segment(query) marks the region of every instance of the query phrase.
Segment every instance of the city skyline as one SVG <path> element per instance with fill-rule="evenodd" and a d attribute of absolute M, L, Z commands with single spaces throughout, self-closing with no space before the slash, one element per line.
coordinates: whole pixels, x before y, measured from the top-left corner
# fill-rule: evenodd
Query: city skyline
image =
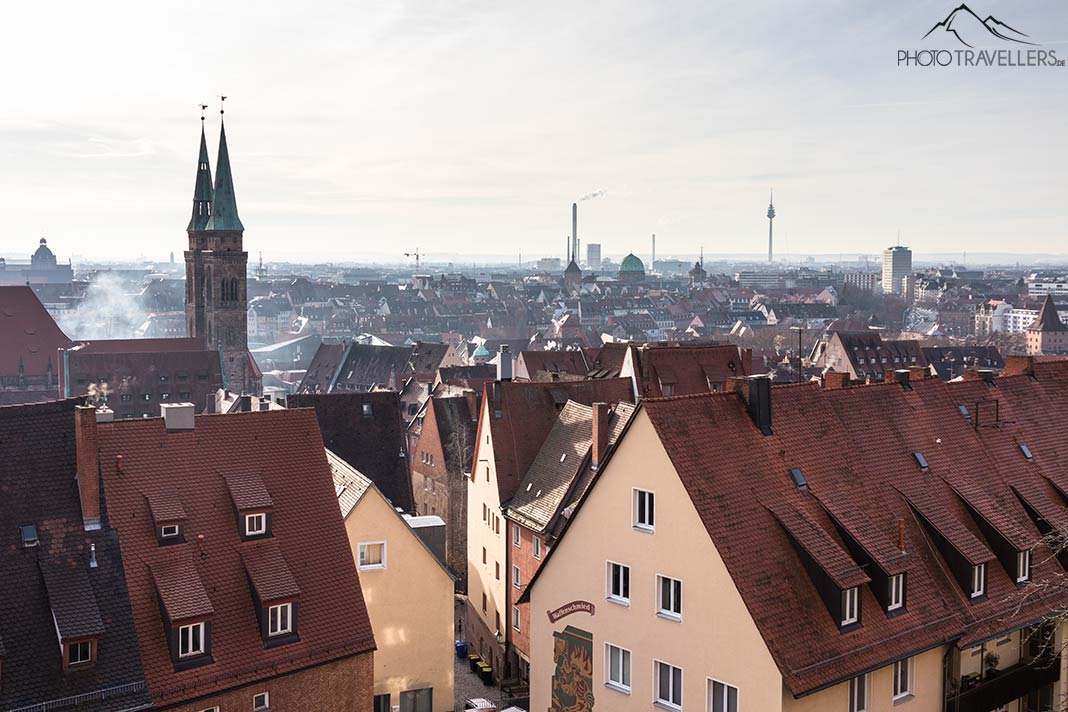
<path fill-rule="evenodd" d="M 220 90 L 228 93 L 228 134 L 251 253 L 269 260 L 399 261 L 416 248 L 429 255 L 563 256 L 572 202 L 593 190 L 607 193 L 580 205 L 580 240 L 601 245 L 605 255 L 647 254 L 651 233 L 657 233 L 659 254 L 760 254 L 765 246 L 767 190 L 776 190 L 776 256 L 877 254 L 900 236 L 917 253 L 1024 252 L 1062 254 L 1068 226 L 1062 197 L 1068 182 L 1054 159 L 1068 147 L 1058 122 L 1068 104 L 1057 69 L 915 69 L 895 66 L 896 48 L 920 46 L 921 33 L 950 9 L 915 3 L 875 10 L 847 6 L 793 7 L 788 4 L 656 12 L 635 5 L 610 19 L 591 7 L 556 14 L 472 4 L 449 12 L 416 3 L 407 6 L 336 8 L 312 18 L 304 33 L 293 37 L 275 6 L 248 16 L 226 7 L 166 19 L 178 30 L 158 39 L 135 28 L 158 17 L 152 9 L 117 14 L 104 35 L 82 36 L 76 6 L 46 40 L 28 33 L 0 50 L 9 63 L 32 42 L 42 59 L 7 79 L 9 96 L 34 94 L 35 101 L 0 119 L 0 150 L 10 167 L 0 188 L 17 208 L 0 215 L 0 254 L 19 257 L 43 235 L 60 255 L 91 254 L 107 259 L 181 252 L 193 181 L 200 100 L 208 104 L 209 151 L 214 155 Z M 1042 46 L 1068 53 L 1068 16 L 1055 3 L 990 2 L 983 10 L 1031 30 Z M 41 9 L 20 6 L 15 22 L 42 22 Z"/>

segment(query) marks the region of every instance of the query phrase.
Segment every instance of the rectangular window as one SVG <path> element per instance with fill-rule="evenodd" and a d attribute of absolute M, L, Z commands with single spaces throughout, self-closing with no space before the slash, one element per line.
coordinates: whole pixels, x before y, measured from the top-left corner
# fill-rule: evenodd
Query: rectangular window
<path fill-rule="evenodd" d="M 432 712 L 433 707 L 431 687 L 422 689 L 405 691 L 400 693 L 400 704 L 399 708 L 400 712 Z"/>
<path fill-rule="evenodd" d="M 205 623 L 198 623 L 190 625 L 182 626 L 179 629 L 179 657 L 184 658 L 204 654 L 205 650 Z"/>
<path fill-rule="evenodd" d="M 178 536 L 179 532 L 179 528 L 178 525 L 165 525 L 161 527 L 160 534 L 161 538 L 172 538 Z"/>
<path fill-rule="evenodd" d="M 894 663 L 893 668 L 893 699 L 896 700 L 906 697 L 912 693 L 912 658 L 908 658 Z"/>
<path fill-rule="evenodd" d="M 520 631 L 520 610 L 517 606 L 513 606 L 512 613 L 512 623 L 513 627 L 516 631 Z"/>
<path fill-rule="evenodd" d="M 655 524 L 655 513 L 654 492 L 635 489 L 634 492 L 634 519 L 633 526 L 637 529 L 650 532 L 654 530 Z"/>
<path fill-rule="evenodd" d="M 273 636 L 280 635 L 292 632 L 292 603 L 288 603 L 269 607 L 269 636 Z"/>
<path fill-rule="evenodd" d="M 982 596 L 985 592 L 985 581 L 986 565 L 984 563 L 972 567 L 972 577 L 970 597 L 974 599 Z"/>
<path fill-rule="evenodd" d="M 1017 562 L 1016 583 L 1023 583 L 1028 581 L 1030 577 L 1030 553 L 1029 549 L 1024 551 L 1019 551 L 1017 555 Z"/>
<path fill-rule="evenodd" d="M 487 551 L 486 547 L 482 547 L 482 562 L 484 565 L 487 564 Z"/>
<path fill-rule="evenodd" d="M 630 693 L 631 689 L 631 651 L 606 643 L 606 685 L 623 692 Z"/>
<path fill-rule="evenodd" d="M 891 576 L 889 580 L 889 602 L 887 606 L 887 611 L 894 611 L 902 608 L 904 601 L 904 573 Z"/>
<path fill-rule="evenodd" d="M 867 675 L 861 675 L 850 680 L 849 685 L 849 712 L 868 712 L 868 702 L 867 679 Z"/>
<path fill-rule="evenodd" d="M 676 709 L 682 709 L 682 669 L 660 661 L 654 661 L 656 681 L 655 701 L 658 705 Z"/>
<path fill-rule="evenodd" d="M 361 570 L 374 569 L 382 569 L 386 568 L 386 542 L 368 542 L 358 544 L 359 567 Z"/>
<path fill-rule="evenodd" d="M 842 591 L 842 606 L 841 625 L 845 626 L 857 622 L 858 618 L 858 607 L 859 591 L 857 587 L 853 587 Z"/>
<path fill-rule="evenodd" d="M 630 571 L 628 566 L 612 562 L 607 562 L 608 584 L 608 600 L 627 605 L 629 605 L 629 577 Z"/>
<path fill-rule="evenodd" d="M 513 586 L 518 589 L 521 588 L 521 574 L 519 566 L 513 566 Z"/>
<path fill-rule="evenodd" d="M 254 712 L 269 710 L 269 692 L 262 692 L 254 695 L 253 700 L 253 708 Z"/>
<path fill-rule="evenodd" d="M 262 534 L 266 532 L 266 515 L 262 513 L 245 515 L 245 530 L 246 536 L 250 536 Z"/>
<path fill-rule="evenodd" d="M 513 524 L 512 527 L 513 536 L 512 537 L 513 545 L 518 548 L 521 547 L 521 534 L 519 526 L 517 524 Z"/>
<path fill-rule="evenodd" d="M 676 620 L 681 619 L 682 581 L 664 576 L 657 575 L 657 601 L 658 615 Z"/>
<path fill-rule="evenodd" d="M 68 664 L 72 666 L 80 664 L 85 664 L 91 662 L 92 645 L 90 641 L 83 641 L 68 645 Z"/>
<path fill-rule="evenodd" d="M 487 612 L 487 594 L 483 592 L 482 597 L 482 612 L 485 613 Z"/>
<path fill-rule="evenodd" d="M 495 562 L 495 579 L 499 581 L 501 578 L 501 572 L 500 574 L 501 569 L 500 562 Z"/>
<path fill-rule="evenodd" d="M 536 537 L 532 537 L 532 554 L 535 559 L 541 559 L 541 544 L 540 540 Z"/>
<path fill-rule="evenodd" d="M 715 680 L 708 680 L 708 695 L 709 699 L 708 712 L 738 712 L 738 689 L 731 685 Z"/>
<path fill-rule="evenodd" d="M 373 712 L 391 712 L 391 696 L 389 693 L 374 695 Z"/>

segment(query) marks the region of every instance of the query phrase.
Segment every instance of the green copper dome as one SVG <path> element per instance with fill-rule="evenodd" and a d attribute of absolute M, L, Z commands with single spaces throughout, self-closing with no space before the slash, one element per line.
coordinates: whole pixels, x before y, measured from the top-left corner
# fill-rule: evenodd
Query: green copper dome
<path fill-rule="evenodd" d="M 629 253 L 623 260 L 619 270 L 621 273 L 634 272 L 639 272 L 644 273 L 644 265 L 641 259 L 632 253 Z"/>

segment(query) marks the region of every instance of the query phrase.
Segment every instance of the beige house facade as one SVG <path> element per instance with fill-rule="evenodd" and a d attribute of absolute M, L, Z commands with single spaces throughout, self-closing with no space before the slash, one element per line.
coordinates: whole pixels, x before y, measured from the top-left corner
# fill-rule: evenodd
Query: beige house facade
<path fill-rule="evenodd" d="M 454 607 L 454 583 L 451 575 L 369 479 L 328 450 L 327 454 L 334 477 L 335 487 L 377 645 L 374 655 L 374 711 L 447 712 L 454 709 L 453 627 Z"/>

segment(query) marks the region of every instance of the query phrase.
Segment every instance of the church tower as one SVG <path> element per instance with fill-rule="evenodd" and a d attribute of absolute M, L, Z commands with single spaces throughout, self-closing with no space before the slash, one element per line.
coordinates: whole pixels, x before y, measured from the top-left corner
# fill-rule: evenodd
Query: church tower
<path fill-rule="evenodd" d="M 232 391 L 259 394 L 260 376 L 248 351 L 247 334 L 247 252 L 243 251 L 243 226 L 238 215 L 225 131 L 225 125 L 221 126 L 214 187 L 212 182 L 203 124 L 191 220 L 187 228 L 189 248 L 185 253 L 186 267 L 186 318 L 188 336 L 204 337 L 209 349 L 221 351 L 226 388 Z"/>

